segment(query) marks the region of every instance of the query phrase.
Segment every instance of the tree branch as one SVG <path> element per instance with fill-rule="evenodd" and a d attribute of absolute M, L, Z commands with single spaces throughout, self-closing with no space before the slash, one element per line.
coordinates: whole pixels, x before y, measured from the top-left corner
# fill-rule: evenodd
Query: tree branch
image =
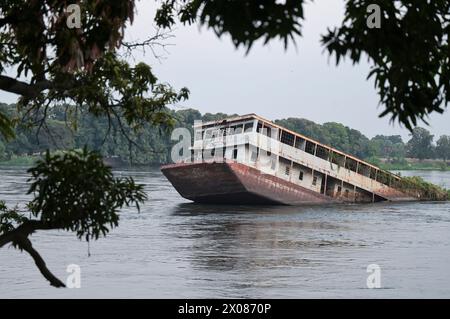
<path fill-rule="evenodd" d="M 36 265 L 40 271 L 43 276 L 49 281 L 52 286 L 57 287 L 65 287 L 64 283 L 52 274 L 47 267 L 45 262 L 38 252 L 34 249 L 31 242 L 28 238 L 28 236 L 37 230 L 42 230 L 59 229 L 60 227 L 42 222 L 37 220 L 27 220 L 15 229 L 0 236 L 0 248 L 6 244 L 11 243 L 21 249 L 29 253 L 34 260 Z"/>
<path fill-rule="evenodd" d="M 20 95 L 25 97 L 32 98 L 38 96 L 41 91 L 48 89 L 52 86 L 51 82 L 47 80 L 40 81 L 35 83 L 36 84 L 31 84 L 17 80 L 8 76 L 0 75 L 0 89 L 8 92 Z"/>
<path fill-rule="evenodd" d="M 145 55 L 146 48 L 150 49 L 153 55 L 157 60 L 162 60 L 163 56 L 157 53 L 155 48 L 158 47 L 164 51 L 167 55 L 168 51 L 166 49 L 167 46 L 171 46 L 172 44 L 162 42 L 170 38 L 173 38 L 174 36 L 171 31 L 166 31 L 164 32 L 157 28 L 155 35 L 146 39 L 142 41 L 137 41 L 129 42 L 123 41 L 121 44 L 122 47 L 125 48 L 125 52 L 126 56 L 132 56 L 133 50 L 140 48 Z"/>
<path fill-rule="evenodd" d="M 33 248 L 31 241 L 28 238 L 24 237 L 19 239 L 19 240 L 15 242 L 19 248 L 29 253 L 34 260 L 36 265 L 43 276 L 49 281 L 51 285 L 58 288 L 65 287 L 65 284 L 56 277 L 50 271 L 47 267 L 45 262 L 38 252 Z"/>
<path fill-rule="evenodd" d="M 9 243 L 14 242 L 28 236 L 37 230 L 42 230 L 59 229 L 60 227 L 53 225 L 47 224 L 37 220 L 27 220 L 18 227 L 11 231 L 4 234 L 0 236 L 0 248 Z"/>

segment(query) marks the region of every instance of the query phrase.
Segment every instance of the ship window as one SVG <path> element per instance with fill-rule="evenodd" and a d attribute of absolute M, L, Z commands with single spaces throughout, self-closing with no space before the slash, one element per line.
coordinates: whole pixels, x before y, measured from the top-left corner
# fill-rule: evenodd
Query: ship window
<path fill-rule="evenodd" d="M 317 185 L 317 176 L 314 176 L 313 178 L 312 185 L 315 186 Z"/>
<path fill-rule="evenodd" d="M 289 177 L 290 173 L 290 168 L 291 167 L 287 166 L 285 168 L 285 175 L 288 175 Z"/>
<path fill-rule="evenodd" d="M 206 139 L 216 138 L 220 136 L 221 134 L 221 130 L 216 128 L 210 128 L 205 130 L 204 137 Z"/>
<path fill-rule="evenodd" d="M 376 169 L 372 168 L 371 169 L 370 174 L 370 178 L 374 180 L 376 179 L 376 175 L 377 173 Z"/>
<path fill-rule="evenodd" d="M 303 180 L 304 173 L 302 172 L 304 171 L 300 171 L 299 176 L 299 180 Z"/>
<path fill-rule="evenodd" d="M 256 149 L 256 151 L 252 151 L 251 154 L 251 160 L 252 162 L 256 162 L 258 155 L 258 153 L 259 149 Z"/>
<path fill-rule="evenodd" d="M 258 129 L 258 132 L 268 137 L 271 137 L 272 135 L 272 130 L 276 131 L 275 130 L 275 129 L 271 127 L 264 126 L 264 127 Z M 276 136 L 276 133 L 274 133 L 273 136 Z"/>
<path fill-rule="evenodd" d="M 232 159 L 236 160 L 238 156 L 238 149 L 235 147 L 233 150 Z"/>
<path fill-rule="evenodd" d="M 304 149 L 305 140 L 303 138 L 297 137 L 295 140 L 295 148 L 302 149 Z"/>
<path fill-rule="evenodd" d="M 377 175 L 377 181 L 383 184 L 388 185 L 389 185 L 390 177 L 391 176 L 387 173 L 382 171 L 379 171 Z"/>
<path fill-rule="evenodd" d="M 262 128 L 263 124 L 259 121 L 257 123 L 257 132 L 260 133 L 262 132 Z"/>
<path fill-rule="evenodd" d="M 348 199 L 349 195 L 349 191 L 347 188 L 345 191 L 345 197 L 347 197 Z"/>
<path fill-rule="evenodd" d="M 229 131 L 229 135 L 238 134 L 242 133 L 242 124 L 236 124 L 238 125 L 234 125 L 230 126 Z"/>
<path fill-rule="evenodd" d="M 347 157 L 345 165 L 345 169 L 346 168 L 354 172 L 358 171 L 357 170 L 358 162 L 355 160 L 351 158 L 349 158 Z"/>
<path fill-rule="evenodd" d="M 358 169 L 358 173 L 367 177 L 369 177 L 371 172 L 371 168 L 367 165 L 363 163 L 359 163 Z"/>
<path fill-rule="evenodd" d="M 288 132 L 282 130 L 281 137 L 280 141 L 285 144 L 292 146 L 294 145 L 294 135 Z"/>
<path fill-rule="evenodd" d="M 271 169 L 274 170 L 275 170 L 276 166 L 276 158 L 272 158 L 271 163 Z"/>
<path fill-rule="evenodd" d="M 316 156 L 325 160 L 328 160 L 329 152 L 329 150 L 322 146 L 318 145 L 317 144 L 316 155 Z"/>
<path fill-rule="evenodd" d="M 313 143 L 309 141 L 306 141 L 305 151 L 308 153 L 313 154 L 314 156 L 316 144 Z"/>
<path fill-rule="evenodd" d="M 255 123 L 251 122 L 249 123 L 245 123 L 244 128 L 244 132 L 251 132 L 253 128 L 253 124 Z"/>
<path fill-rule="evenodd" d="M 258 123 L 258 126 L 257 131 L 262 134 L 268 137 L 271 137 L 271 133 L 272 129 L 271 127 L 264 126 L 266 127 L 262 127 L 262 124 L 260 123 Z"/>
<path fill-rule="evenodd" d="M 338 186 L 337 191 L 339 193 L 341 193 L 342 189 L 342 187 L 340 186 Z"/>
<path fill-rule="evenodd" d="M 331 162 L 338 165 L 339 166 L 343 166 L 345 162 L 345 156 L 335 152 L 331 152 L 330 154 L 330 158 Z"/>

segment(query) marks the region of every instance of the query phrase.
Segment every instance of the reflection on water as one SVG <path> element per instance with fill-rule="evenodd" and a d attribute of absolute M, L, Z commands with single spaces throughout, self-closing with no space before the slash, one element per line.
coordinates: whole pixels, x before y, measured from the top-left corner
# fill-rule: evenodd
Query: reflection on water
<path fill-rule="evenodd" d="M 270 298 L 341 297 L 397 298 L 402 297 L 450 297 L 450 279 L 448 275 L 450 260 L 450 203 L 383 203 L 364 205 L 348 205 L 297 207 L 285 206 L 221 206 L 192 204 L 180 197 L 158 170 L 138 171 L 137 170 L 116 171 L 117 175 L 131 175 L 139 182 L 144 184 L 150 198 L 139 214 L 130 209 L 122 213 L 119 227 L 111 232 L 108 237 L 91 244 L 92 257 L 88 257 L 86 243 L 77 241 L 73 234 L 57 231 L 36 233 L 33 237 L 35 245 L 46 259 L 50 268 L 61 278 L 67 277 L 66 266 L 71 263 L 80 264 L 82 271 L 82 289 L 59 290 L 49 287 L 40 275 L 29 257 L 13 249 L 0 249 L 0 297 L 199 297 L 266 297 Z M 1 169 L 0 197 L 11 204 L 26 202 L 27 174 L 21 169 Z M 380 265 L 382 272 L 382 289 L 366 289 L 366 267 L 373 263 Z M 450 172 L 420 172 L 425 179 L 450 187 Z M 406 175 L 412 172 L 401 172 Z"/>

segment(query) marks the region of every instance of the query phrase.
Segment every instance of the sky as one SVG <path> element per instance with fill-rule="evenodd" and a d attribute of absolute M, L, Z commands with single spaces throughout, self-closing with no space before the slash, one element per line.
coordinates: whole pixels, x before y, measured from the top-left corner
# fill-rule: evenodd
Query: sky
<path fill-rule="evenodd" d="M 236 113 L 240 114 L 255 113 L 271 120 L 290 117 L 306 118 L 318 123 L 337 122 L 358 130 L 370 137 L 380 134 L 400 134 L 407 141 L 409 132 L 395 123 L 390 123 L 389 117 L 377 118 L 384 108 L 378 104 L 379 99 L 372 80 L 366 80 L 370 65 L 365 62 L 354 66 L 348 60 L 336 67 L 333 58 L 329 57 L 320 44 L 320 36 L 330 27 L 338 26 L 344 14 L 344 2 L 340 0 L 317 0 L 312 3 L 307 3 L 305 7 L 305 20 L 303 24 L 303 36 L 296 38 L 296 46 L 291 44 L 286 51 L 282 42 L 275 40 L 264 47 L 260 41 L 254 45 L 247 56 L 244 48 L 236 49 L 228 36 L 217 38 L 213 31 L 197 25 L 189 26 L 178 26 L 173 32 L 174 37 L 166 41 L 168 45 L 163 59 L 158 60 L 148 51 L 144 54 L 138 53 L 133 55 L 135 62 L 143 61 L 151 65 L 161 81 L 170 83 L 176 88 L 187 87 L 191 92 L 190 99 L 174 107 L 177 109 L 194 108 L 203 113 L 210 112 Z M 132 26 L 126 29 L 126 40 L 142 40 L 155 33 L 153 21 L 156 1 L 138 1 L 136 18 Z M 447 111 L 444 115 L 436 114 L 430 117 L 428 129 L 437 136 L 450 133 L 450 115 Z M 11 103 L 15 102 L 16 96 L 0 91 L 0 101 Z"/>

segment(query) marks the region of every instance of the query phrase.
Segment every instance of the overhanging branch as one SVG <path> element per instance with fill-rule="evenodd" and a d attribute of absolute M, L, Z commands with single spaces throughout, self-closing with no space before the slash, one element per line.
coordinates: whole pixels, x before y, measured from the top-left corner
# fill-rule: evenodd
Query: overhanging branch
<path fill-rule="evenodd" d="M 58 288 L 65 287 L 65 284 L 56 277 L 50 271 L 47 267 L 45 262 L 38 252 L 33 248 L 31 241 L 27 238 L 22 238 L 15 242 L 20 248 L 29 253 L 34 260 L 36 265 L 43 276 L 49 281 L 51 285 Z"/>
<path fill-rule="evenodd" d="M 47 224 L 37 220 L 28 220 L 15 229 L 0 236 L 0 248 L 6 244 L 11 243 L 30 254 L 30 255 L 34 260 L 36 265 L 43 276 L 49 281 L 52 286 L 57 287 L 65 287 L 64 283 L 60 281 L 57 277 L 53 275 L 47 267 L 45 262 L 38 252 L 34 249 L 31 242 L 28 238 L 28 236 L 37 230 L 60 229 L 55 225 Z"/>
<path fill-rule="evenodd" d="M 6 76 L 0 74 L 0 90 L 2 90 L 29 98 L 33 98 L 39 95 L 43 90 L 51 88 L 52 84 L 50 81 L 46 80 L 41 81 L 31 84 Z"/>
<path fill-rule="evenodd" d="M 35 220 L 27 220 L 15 229 L 0 236 L 0 248 L 7 244 L 15 241 L 20 240 L 20 238 L 26 237 L 32 233 L 37 230 L 44 230 L 57 229 L 61 228 L 55 225 L 46 224 L 41 221 Z"/>

